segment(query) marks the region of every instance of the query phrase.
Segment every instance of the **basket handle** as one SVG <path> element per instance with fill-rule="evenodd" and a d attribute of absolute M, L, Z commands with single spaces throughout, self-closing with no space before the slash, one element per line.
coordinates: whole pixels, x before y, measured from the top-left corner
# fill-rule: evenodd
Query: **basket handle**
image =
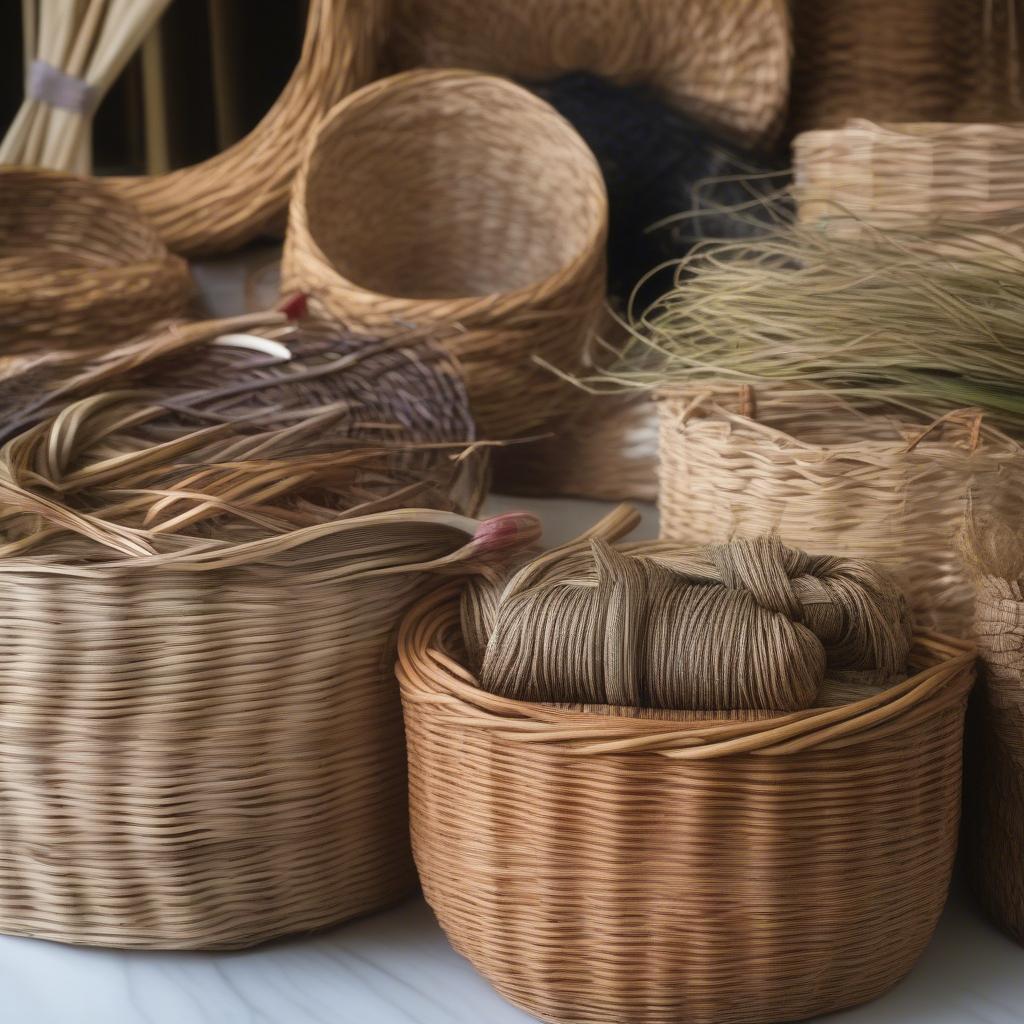
<path fill-rule="evenodd" d="M 967 407 L 951 411 L 939 417 L 917 434 L 908 444 L 905 451 L 909 452 L 913 450 L 931 434 L 949 422 L 967 427 L 968 431 L 969 450 L 973 453 L 979 447 L 983 424 L 984 412 L 981 408 L 973 407 Z"/>

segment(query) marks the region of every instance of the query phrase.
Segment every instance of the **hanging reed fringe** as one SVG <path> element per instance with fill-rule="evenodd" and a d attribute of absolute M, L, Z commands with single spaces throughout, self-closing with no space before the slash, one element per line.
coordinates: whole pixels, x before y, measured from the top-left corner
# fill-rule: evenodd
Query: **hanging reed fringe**
<path fill-rule="evenodd" d="M 849 117 L 864 117 L 881 122 L 952 121 L 996 122 L 1021 120 L 1024 109 L 1022 86 L 1021 10 L 1019 0 L 846 0 L 829 4 L 814 0 L 794 0 L 792 7 L 794 44 L 791 125 L 794 131 L 842 126 Z"/>
<path fill-rule="evenodd" d="M 598 537 L 540 557 L 503 582 L 483 581 L 468 585 L 461 605 L 468 660 L 486 691 L 520 700 L 670 709 L 793 711 L 813 706 L 825 681 L 826 667 L 876 672 L 886 679 L 905 672 L 912 627 L 905 599 L 891 580 L 869 563 L 807 554 L 785 547 L 773 537 L 711 546 L 691 557 L 661 560 L 618 552 Z M 475 594 L 482 586 L 495 590 L 490 596 Z"/>
<path fill-rule="evenodd" d="M 991 917 L 1020 943 L 1024 945 L 1024 642 L 1024 538 L 1018 513 L 1013 519 L 969 518 L 961 539 L 963 553 L 974 573 L 977 592 L 975 627 L 982 671 L 972 706 L 968 734 L 965 806 L 967 859 L 973 889 Z"/>
<path fill-rule="evenodd" d="M 395 630 L 402 611 L 435 574 L 481 571 L 538 536 L 534 519 L 513 514 L 480 524 L 446 508 L 457 504 L 436 464 L 470 420 L 454 369 L 435 349 L 407 349 L 315 333 L 308 324 L 287 334 L 281 313 L 182 327 L 105 357 L 107 368 L 88 366 L 47 395 L 19 408 L 35 424 L 19 430 L 0 451 L 0 611 L 7 624 L 0 639 L 0 931 L 89 944 L 151 948 L 240 947 L 286 933 L 324 926 L 396 901 L 416 884 L 408 847 L 404 751 L 398 698 L 391 670 Z M 159 387 L 154 385 L 157 353 L 166 357 Z M 228 329 L 236 332 L 227 344 L 206 344 Z M 146 369 L 132 384 L 125 375 L 133 363 Z M 45 361 L 30 370 L 54 380 Z"/>
<path fill-rule="evenodd" d="M 0 144 L 0 164 L 36 166 L 87 174 L 92 172 L 92 120 L 98 105 L 167 7 L 170 0 L 23 0 L 22 6 L 26 64 L 26 98 Z"/>
<path fill-rule="evenodd" d="M 545 1021 L 578 1024 L 747 1024 L 804 1019 L 876 998 L 908 972 L 932 934 L 946 896 L 957 838 L 964 706 L 972 678 L 973 652 L 967 645 L 935 636 L 916 638 L 911 677 L 854 703 L 775 716 L 759 712 L 702 713 L 524 702 L 487 693 L 466 666 L 457 590 L 452 586 L 421 600 L 404 620 L 399 642 L 399 671 L 409 754 L 410 806 L 414 850 L 424 892 L 452 943 L 506 998 Z M 663 543 L 630 547 L 631 555 L 661 559 L 691 552 Z"/>
<path fill-rule="evenodd" d="M 583 141 L 551 107 L 509 81 L 468 71 L 418 71 L 401 74 L 367 86 L 332 109 L 309 147 L 293 193 L 283 264 L 283 289 L 308 292 L 312 308 L 369 334 L 386 334 L 414 329 L 439 340 L 457 357 L 464 370 L 474 415 L 484 437 L 501 440 L 524 436 L 542 427 L 579 397 L 564 383 L 530 362 L 536 352 L 575 366 L 601 311 L 605 290 L 606 193 L 597 163 Z"/>
<path fill-rule="evenodd" d="M 0 168 L 0 355 L 36 350 L 44 346 L 108 345 L 141 332 L 157 321 L 184 313 L 193 287 L 186 262 L 171 254 L 139 212 L 93 179 L 40 170 Z"/>

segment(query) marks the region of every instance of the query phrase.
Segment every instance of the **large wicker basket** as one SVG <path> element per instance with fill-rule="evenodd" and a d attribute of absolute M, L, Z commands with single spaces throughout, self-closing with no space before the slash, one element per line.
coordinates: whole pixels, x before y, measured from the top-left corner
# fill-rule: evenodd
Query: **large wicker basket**
<path fill-rule="evenodd" d="M 1024 124 L 948 124 L 936 123 L 880 125 L 856 119 L 837 129 L 805 132 L 794 141 L 795 192 L 800 219 L 810 221 L 851 214 L 863 222 L 885 228 L 943 229 L 942 225 L 970 226 L 979 230 L 1020 231 L 1024 224 L 1024 188 L 1019 169 L 1024 158 Z"/>
<path fill-rule="evenodd" d="M 545 1020 L 562 1024 L 767 1024 L 835 1011 L 876 997 L 907 973 L 927 943 L 945 901 L 957 839 L 964 707 L 973 674 L 973 651 L 960 643 L 932 636 L 919 638 L 913 678 L 858 704 L 767 719 L 699 721 L 682 713 L 570 708 L 513 701 L 478 690 L 462 661 L 457 594 L 449 588 L 423 599 L 405 619 L 399 643 L 399 671 L 408 745 L 413 846 L 424 892 L 453 944 L 506 998 Z"/>
<path fill-rule="evenodd" d="M 985 575 L 978 582 L 975 623 L 982 673 L 972 706 L 965 800 L 965 839 L 973 889 L 993 919 L 1019 942 L 1024 945 L 1024 592 L 1019 581 Z"/>
<path fill-rule="evenodd" d="M 309 293 L 312 309 L 332 315 L 357 330 L 380 334 L 413 328 L 440 339 L 457 356 L 465 372 L 473 411 L 484 438 L 509 439 L 538 430 L 577 395 L 572 387 L 530 360 L 537 354 L 565 367 L 578 364 L 586 339 L 601 313 L 605 286 L 606 192 L 597 162 L 579 135 L 548 105 L 507 80 L 471 72 L 419 70 L 376 82 L 338 104 L 322 123 L 294 187 L 283 265 L 283 287 Z"/>
<path fill-rule="evenodd" d="M 1019 120 L 1024 112 L 1018 0 L 795 0 L 792 4 L 794 47 L 791 123 L 796 131 L 841 126 L 851 116 L 886 122 Z"/>
<path fill-rule="evenodd" d="M 970 494 L 981 509 L 1003 510 L 1017 502 L 1024 482 L 1024 448 L 999 432 L 985 427 L 977 410 L 965 410 L 927 427 L 912 424 L 893 413 L 859 411 L 830 394 L 813 391 L 784 392 L 743 387 L 689 396 L 669 396 L 660 401 L 660 527 L 663 538 L 699 544 L 776 531 L 785 541 L 808 550 L 825 550 L 879 561 L 896 574 L 907 591 L 918 621 L 963 636 L 969 628 L 973 591 L 955 549 L 955 538 Z"/>
<path fill-rule="evenodd" d="M 191 294 L 191 280 L 186 262 L 169 253 L 153 228 L 132 205 L 95 180 L 52 171 L 18 168 L 0 168 L 0 356 L 45 346 L 108 345 L 138 334 L 155 321 L 183 314 Z"/>

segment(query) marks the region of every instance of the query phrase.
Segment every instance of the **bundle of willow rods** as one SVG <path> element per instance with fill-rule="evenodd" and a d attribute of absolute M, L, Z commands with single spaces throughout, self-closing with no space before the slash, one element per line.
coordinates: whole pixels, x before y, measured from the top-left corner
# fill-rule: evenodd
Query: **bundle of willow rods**
<path fill-rule="evenodd" d="M 841 217 L 823 225 L 789 224 L 756 239 L 701 244 L 677 265 L 675 286 L 634 323 L 630 343 L 588 380 L 591 385 L 640 387 L 693 386 L 709 381 L 824 388 L 857 404 L 888 403 L 932 418 L 962 407 L 981 407 L 988 422 L 1019 438 L 1024 434 L 1024 253 L 1003 235 L 958 233 L 952 224 L 941 240 L 859 224 L 857 231 L 844 230 Z"/>
<path fill-rule="evenodd" d="M 468 585 L 463 597 L 462 620 L 468 655 L 483 688 L 506 697 L 533 701 L 663 709 L 784 712 L 810 708 L 818 699 L 828 670 L 850 670 L 885 681 L 905 671 L 911 642 L 911 618 L 905 598 L 888 575 L 867 561 L 806 554 L 786 547 L 773 537 L 697 549 L 692 558 L 639 556 L 614 549 L 599 536 L 591 536 L 529 562 L 506 582 L 478 580 Z"/>

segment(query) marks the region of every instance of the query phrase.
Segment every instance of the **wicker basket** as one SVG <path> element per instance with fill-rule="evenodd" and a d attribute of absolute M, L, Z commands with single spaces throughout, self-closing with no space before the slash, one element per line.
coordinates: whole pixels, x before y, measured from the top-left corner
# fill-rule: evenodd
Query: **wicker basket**
<path fill-rule="evenodd" d="M 1024 945 L 1024 641 L 1024 593 L 1019 582 L 987 575 L 979 580 L 975 613 L 975 626 L 983 672 L 972 704 L 965 812 L 966 823 L 965 836 L 972 886 L 991 917 L 1020 943 Z"/>
<path fill-rule="evenodd" d="M 368 86 L 337 105 L 320 127 L 294 188 L 283 265 L 283 287 L 309 293 L 312 309 L 332 315 L 357 330 L 379 334 L 414 328 L 444 341 L 464 368 L 473 411 L 484 438 L 509 439 L 535 431 L 576 398 L 575 389 L 530 360 L 537 353 L 562 366 L 576 365 L 604 302 L 607 202 L 601 171 L 586 144 L 550 106 L 506 80 L 468 71 L 410 71 Z"/>
<path fill-rule="evenodd" d="M 189 301 L 192 285 L 186 262 L 169 253 L 153 229 L 132 206 L 93 180 L 50 171 L 0 167 L 0 355 L 47 346 L 106 345 L 135 335 L 159 319 L 180 315 Z"/>
<path fill-rule="evenodd" d="M 880 125 L 857 119 L 838 129 L 802 133 L 794 142 L 795 191 L 800 219 L 810 222 L 847 213 L 881 228 L 919 227 L 941 229 L 941 224 L 970 225 L 980 230 L 1020 231 L 1024 224 L 1024 188 L 1019 171 L 1024 155 L 1024 124 L 920 124 Z"/>
<path fill-rule="evenodd" d="M 886 122 L 946 121 L 1018 121 L 1024 112 L 1018 0 L 832 0 L 792 0 L 794 47 L 791 124 L 795 131 L 842 126 L 850 116 Z"/>
<path fill-rule="evenodd" d="M 0 840 L 0 931 L 77 943 L 140 948 L 242 947 L 280 935 L 329 925 L 397 901 L 416 886 L 409 846 L 402 717 L 393 670 L 395 635 L 402 611 L 438 573 L 463 573 L 495 553 L 535 539 L 534 521 L 513 514 L 485 524 L 448 510 L 395 508 L 413 480 L 429 482 L 416 454 L 395 441 L 443 441 L 454 429 L 471 430 L 466 401 L 452 405 L 459 382 L 450 365 L 427 351 L 363 345 L 339 359 L 361 381 L 350 401 L 317 414 L 314 452 L 346 429 L 355 440 L 331 465 L 324 450 L 314 482 L 289 505 L 273 505 L 286 473 L 251 456 L 233 456 L 240 440 L 223 429 L 232 414 L 244 425 L 258 412 L 260 399 L 241 404 L 236 379 L 213 395 L 200 418 L 224 453 L 219 466 L 205 459 L 171 491 L 132 482 L 158 462 L 160 450 L 110 432 L 122 424 L 145 423 L 162 408 L 151 391 L 119 385 L 108 393 L 65 394 L 76 401 L 5 444 L 0 469 L 3 554 L 0 558 Z M 127 345 L 121 362 L 137 365 L 156 351 L 180 360 L 185 348 L 229 328 L 256 331 L 284 318 L 267 315 L 167 331 L 145 350 Z M 263 481 L 230 535 L 216 518 L 187 538 L 165 521 L 189 498 L 214 512 L 245 501 L 246 469 Z M 307 526 L 301 512 L 367 449 L 372 459 L 350 487 L 366 502 Z M 145 530 L 115 522 L 92 492 L 68 504 L 93 476 L 122 504 L 152 497 Z M 290 446 L 302 444 L 304 423 L 291 415 L 283 385 L 261 400 Z M 440 487 L 463 488 L 462 474 L 441 468 L 435 489 L 414 491 L 418 500 L 458 503 Z M 204 500 L 205 478 L 221 470 L 234 484 L 225 501 Z M 178 456 L 171 428 L 179 421 L 165 414 L 152 436 Z M 291 380 L 325 379 L 313 360 L 295 367 Z M 61 529 L 21 537 L 30 514 Z M 285 525 L 269 535 L 254 528 L 275 515 Z M 184 406 L 171 390 L 164 401 L 180 415 Z M 354 409 L 354 425 L 337 418 Z"/>
<path fill-rule="evenodd" d="M 973 653 L 966 645 L 932 636 L 919 639 L 913 678 L 858 704 L 767 719 L 698 721 L 682 713 L 569 708 L 512 701 L 479 690 L 462 664 L 456 593 L 447 588 L 421 601 L 405 619 L 399 643 L 399 667 L 410 767 L 410 805 L 414 852 L 424 891 L 452 943 L 506 998 L 545 1020 L 567 1024 L 766 1024 L 829 1012 L 877 997 L 905 974 L 926 945 L 946 897 L 957 838 L 964 706 L 973 674 Z"/>
<path fill-rule="evenodd" d="M 969 493 L 980 507 L 999 510 L 1014 506 L 1024 483 L 1024 449 L 1003 434 L 983 426 L 977 410 L 964 410 L 922 429 L 891 413 L 865 413 L 826 393 L 721 388 L 695 396 L 669 396 L 660 401 L 660 529 L 664 538 L 702 544 L 775 531 L 786 541 L 808 550 L 821 550 L 878 560 L 897 575 L 906 590 L 919 621 L 961 636 L 969 629 L 973 591 L 954 548 Z"/>

